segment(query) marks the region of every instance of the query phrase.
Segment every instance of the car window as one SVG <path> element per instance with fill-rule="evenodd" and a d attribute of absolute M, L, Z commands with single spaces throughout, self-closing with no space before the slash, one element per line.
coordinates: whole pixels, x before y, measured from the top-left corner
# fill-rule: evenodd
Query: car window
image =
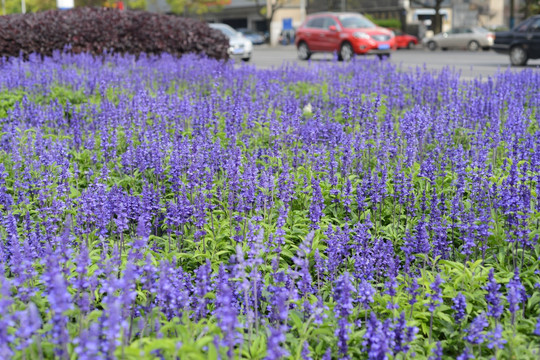
<path fill-rule="evenodd" d="M 339 16 L 339 19 L 341 23 L 344 28 L 352 28 L 350 29 L 359 28 L 374 28 L 377 26 L 374 24 L 369 20 L 363 16 L 359 14 L 346 14 L 348 15 L 343 15 Z"/>
<path fill-rule="evenodd" d="M 223 24 L 210 24 L 209 26 L 212 28 L 219 30 L 225 35 L 230 38 L 233 37 L 237 36 L 237 32 L 234 29 L 227 25 Z"/>
<path fill-rule="evenodd" d="M 337 23 L 333 18 L 329 17 L 324 17 L 324 23 L 323 27 L 326 29 L 328 29 L 332 25 L 337 27 L 338 24 Z"/>
<path fill-rule="evenodd" d="M 532 22 L 532 23 L 529 28 L 529 31 L 532 32 L 540 32 L 540 18 Z"/>
<path fill-rule="evenodd" d="M 483 33 L 487 33 L 490 31 L 482 27 L 476 27 L 472 29 L 474 31 L 472 32 Z"/>
<path fill-rule="evenodd" d="M 464 29 L 463 33 L 469 33 L 467 34 L 472 33 L 473 33 L 473 30 L 468 28 L 466 29 Z"/>
<path fill-rule="evenodd" d="M 320 17 L 316 17 L 308 21 L 308 22 L 306 25 L 306 27 L 311 28 L 323 28 L 324 22 L 324 18 Z"/>
<path fill-rule="evenodd" d="M 526 32 L 528 28 L 531 21 L 527 20 L 514 27 L 515 31 L 520 32 Z"/>

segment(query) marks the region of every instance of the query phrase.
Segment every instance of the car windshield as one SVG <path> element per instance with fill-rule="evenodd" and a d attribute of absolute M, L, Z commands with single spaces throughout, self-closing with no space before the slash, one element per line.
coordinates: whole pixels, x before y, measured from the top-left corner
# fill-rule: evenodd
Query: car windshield
<path fill-rule="evenodd" d="M 237 32 L 232 28 L 226 25 L 214 24 L 212 24 L 208 25 L 212 28 L 219 30 L 225 35 L 230 38 L 237 36 Z"/>
<path fill-rule="evenodd" d="M 369 20 L 363 16 L 358 14 L 359 15 L 343 15 L 339 16 L 339 19 L 343 27 L 352 29 L 359 28 L 374 28 L 377 26 Z"/>

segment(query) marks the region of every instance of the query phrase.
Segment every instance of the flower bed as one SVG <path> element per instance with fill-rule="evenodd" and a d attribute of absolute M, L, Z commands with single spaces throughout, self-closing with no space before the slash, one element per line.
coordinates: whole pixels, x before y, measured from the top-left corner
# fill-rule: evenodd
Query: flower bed
<path fill-rule="evenodd" d="M 105 56 L 105 61 L 86 55 L 56 54 L 54 58 L 12 59 L 1 64 L 0 207 L 2 216 L 0 258 L 0 354 L 2 358 L 237 359 L 385 359 L 497 358 L 536 359 L 539 355 L 540 324 L 539 257 L 540 164 L 538 72 L 502 73 L 486 81 L 462 82 L 453 72 L 401 71 L 390 63 L 369 60 L 264 70 L 191 56 Z"/>

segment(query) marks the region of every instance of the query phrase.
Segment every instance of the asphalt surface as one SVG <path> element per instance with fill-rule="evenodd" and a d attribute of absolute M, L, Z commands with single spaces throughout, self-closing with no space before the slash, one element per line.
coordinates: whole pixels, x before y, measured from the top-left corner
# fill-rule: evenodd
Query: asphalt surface
<path fill-rule="evenodd" d="M 531 69 L 535 71 L 540 71 L 540 59 L 530 60 L 526 67 L 510 67 L 509 57 L 492 51 L 483 51 L 473 52 L 456 50 L 440 51 L 442 50 L 432 51 L 418 47 L 411 50 L 399 50 L 394 52 L 389 60 L 399 66 L 402 70 L 415 69 L 419 67 L 431 70 L 440 70 L 446 67 L 459 71 L 462 79 L 467 80 L 479 77 L 486 78 L 494 75 L 498 72 L 507 70 L 518 71 L 525 69 Z M 267 45 L 255 46 L 251 61 L 257 68 L 266 69 L 280 66 L 286 63 L 295 63 L 308 66 L 310 62 L 298 60 L 295 47 L 291 45 L 271 47 Z M 312 54 L 311 62 L 332 62 L 333 54 L 321 54 Z"/>

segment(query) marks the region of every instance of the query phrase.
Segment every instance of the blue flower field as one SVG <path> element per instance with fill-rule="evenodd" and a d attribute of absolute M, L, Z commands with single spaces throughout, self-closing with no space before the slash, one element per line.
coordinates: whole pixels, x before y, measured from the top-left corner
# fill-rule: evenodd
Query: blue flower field
<path fill-rule="evenodd" d="M 508 359 L 540 359 L 540 72 L 529 68 L 520 72 L 500 71 L 495 77 L 464 81 L 453 71 L 404 70 L 387 61 L 360 59 L 344 64 L 324 62 L 265 70 L 194 56 L 69 55 L 57 52 L 52 57 L 2 60 L 0 78 L 0 359 L 303 359 Z"/>

